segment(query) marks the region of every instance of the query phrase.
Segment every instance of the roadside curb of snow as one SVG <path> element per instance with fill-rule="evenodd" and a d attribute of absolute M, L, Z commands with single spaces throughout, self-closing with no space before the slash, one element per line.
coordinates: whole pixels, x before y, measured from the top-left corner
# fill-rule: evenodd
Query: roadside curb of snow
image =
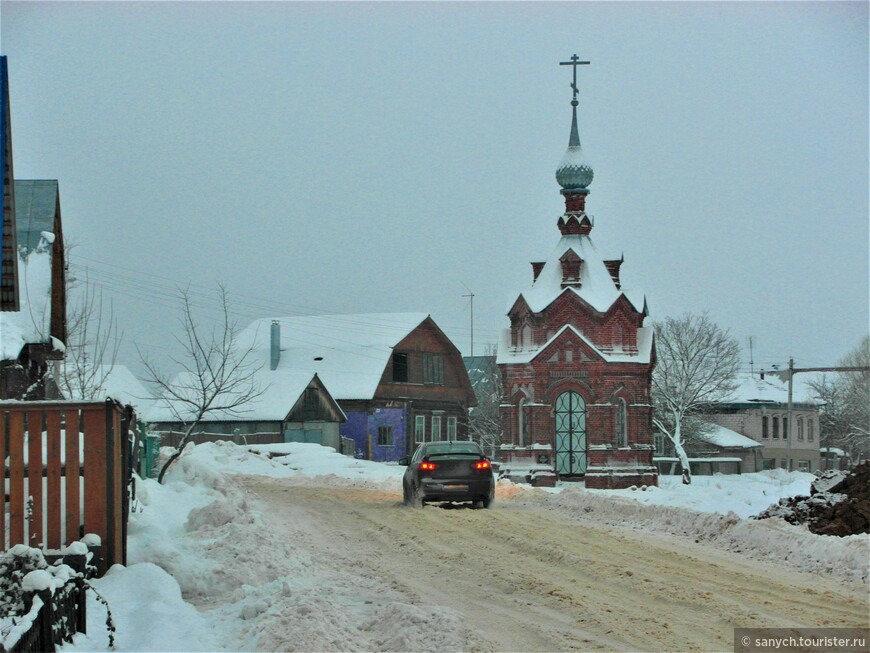
<path fill-rule="evenodd" d="M 814 534 L 804 527 L 792 525 L 780 519 L 753 520 L 740 518 L 733 512 L 726 515 L 693 511 L 688 509 L 639 503 L 623 497 L 612 497 L 569 487 L 559 493 L 549 493 L 535 487 L 506 493 L 513 502 L 568 514 L 577 519 L 631 530 L 668 534 L 710 544 L 723 550 L 813 573 L 822 573 L 846 580 L 870 584 L 870 535 L 854 535 L 841 538 Z"/>

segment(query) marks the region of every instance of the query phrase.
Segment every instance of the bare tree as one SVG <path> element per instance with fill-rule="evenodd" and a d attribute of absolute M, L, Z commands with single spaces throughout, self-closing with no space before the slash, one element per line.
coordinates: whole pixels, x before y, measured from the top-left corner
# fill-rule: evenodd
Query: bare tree
<path fill-rule="evenodd" d="M 217 292 L 221 314 L 220 320 L 210 331 L 196 321 L 189 291 L 185 289 L 179 289 L 181 333 L 173 337 L 181 349 L 181 355 L 171 358 L 183 371 L 172 379 L 162 373 L 152 361 L 139 352 L 139 357 L 146 370 L 148 382 L 167 405 L 178 421 L 186 425 L 186 429 L 173 454 L 163 466 L 158 476 L 158 482 L 162 483 L 169 466 L 175 461 L 189 441 L 194 430 L 207 414 L 219 411 L 226 416 L 236 416 L 247 412 L 246 406 L 266 391 L 256 383 L 255 376 L 261 366 L 254 359 L 254 342 L 245 348 L 238 348 L 237 337 L 240 331 L 238 323 L 230 318 L 227 289 L 220 284 Z"/>
<path fill-rule="evenodd" d="M 468 426 L 470 438 L 480 444 L 484 451 L 489 451 L 490 457 L 494 457 L 496 448 L 501 444 L 502 428 L 500 412 L 500 404 L 502 400 L 502 384 L 500 372 L 495 362 L 497 348 L 493 343 L 486 346 L 485 355 L 487 364 L 480 370 L 480 374 L 475 373 L 474 389 L 478 405 L 470 409 Z"/>
<path fill-rule="evenodd" d="M 685 427 L 704 411 L 711 404 L 728 398 L 737 387 L 736 376 L 739 368 L 740 350 L 738 342 L 727 332 L 711 321 L 707 314 L 695 315 L 687 313 L 679 318 L 669 318 L 655 325 L 657 363 L 652 376 L 652 390 L 654 406 L 653 423 L 670 439 L 681 466 L 683 483 L 691 484 L 691 471 L 685 448 Z"/>
<path fill-rule="evenodd" d="M 854 461 L 870 455 L 870 371 L 854 371 L 842 372 L 830 376 L 825 375 L 809 383 L 824 404 L 820 411 L 820 444 L 824 447 L 837 447 L 845 450 Z M 870 367 L 870 336 L 865 336 L 857 346 L 838 362 L 840 367 Z"/>
<path fill-rule="evenodd" d="M 119 330 L 111 302 L 104 304 L 102 290 L 90 283 L 86 273 L 76 304 L 68 312 L 66 353 L 60 377 L 61 390 L 68 399 L 90 400 L 98 398 L 104 391 L 105 382 L 115 364 L 123 336 Z M 77 279 L 69 276 L 68 292 L 77 287 Z"/>

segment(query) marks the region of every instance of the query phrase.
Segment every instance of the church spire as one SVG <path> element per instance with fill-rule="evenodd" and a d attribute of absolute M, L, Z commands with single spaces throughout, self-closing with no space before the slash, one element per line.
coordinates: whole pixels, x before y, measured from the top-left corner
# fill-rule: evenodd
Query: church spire
<path fill-rule="evenodd" d="M 580 144 L 577 116 L 578 96 L 579 91 L 577 85 L 577 66 L 590 64 L 590 61 L 579 61 L 578 55 L 574 54 L 568 62 L 560 62 L 560 65 L 571 65 L 573 69 L 573 81 L 571 85 L 573 96 L 571 101 L 572 111 L 572 121 L 568 147 L 565 154 L 556 171 L 556 179 L 563 190 L 559 191 L 565 196 L 566 208 L 566 216 L 558 222 L 561 230 L 564 235 L 568 225 L 565 218 L 569 218 L 569 214 L 577 215 L 576 219 L 568 221 L 578 223 L 566 233 L 587 233 L 591 228 L 591 222 L 586 218 L 587 225 L 583 227 L 582 231 L 578 230 L 580 221 L 579 214 L 585 212 L 585 197 L 589 192 L 588 187 L 593 179 L 593 170 L 586 160 Z"/>

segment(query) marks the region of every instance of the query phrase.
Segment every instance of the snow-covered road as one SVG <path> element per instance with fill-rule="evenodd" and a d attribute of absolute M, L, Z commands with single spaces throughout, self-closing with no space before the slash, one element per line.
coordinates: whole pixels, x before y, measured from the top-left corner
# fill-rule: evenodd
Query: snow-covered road
<path fill-rule="evenodd" d="M 866 626 L 870 617 L 867 600 L 869 538 L 865 535 L 840 538 L 819 536 L 777 519 L 757 521 L 743 517 L 804 483 L 808 475 L 763 473 L 701 479 L 691 488 L 676 486 L 604 493 L 567 485 L 550 491 L 500 481 L 494 510 L 408 508 L 401 505 L 401 467 L 346 458 L 317 445 L 293 444 L 258 448 L 262 456 L 230 443 L 197 446 L 179 460 L 166 485 L 141 481 L 130 525 L 129 567 L 116 566 L 94 584 L 111 604 L 117 626 L 117 651 L 553 651 L 562 650 L 731 651 L 734 626 Z M 106 651 L 105 609 L 89 599 L 89 630 L 64 651 Z"/>
<path fill-rule="evenodd" d="M 259 650 L 486 650 L 509 651 L 603 650 L 731 650 L 734 627 L 866 626 L 866 595 L 863 586 L 826 580 L 662 535 L 652 538 L 503 500 L 493 511 L 429 507 L 419 510 L 402 507 L 399 494 L 364 488 L 340 488 L 253 477 L 244 480 L 251 506 L 270 516 L 266 528 L 275 575 L 281 574 L 280 562 L 306 550 L 317 566 L 314 580 L 328 581 L 329 595 L 313 608 L 306 597 L 296 597 L 292 587 L 256 620 Z"/>

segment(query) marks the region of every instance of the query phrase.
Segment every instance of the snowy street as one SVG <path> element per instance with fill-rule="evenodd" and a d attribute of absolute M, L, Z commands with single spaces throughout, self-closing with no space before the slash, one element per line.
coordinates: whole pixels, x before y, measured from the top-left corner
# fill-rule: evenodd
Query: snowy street
<path fill-rule="evenodd" d="M 129 567 L 117 567 L 95 584 L 110 602 L 118 625 L 118 650 L 449 651 L 662 650 L 731 650 L 734 626 L 867 626 L 867 537 L 825 538 L 775 519 L 758 522 L 715 512 L 698 512 L 570 487 L 547 491 L 501 482 L 494 510 L 408 508 L 401 505 L 401 467 L 346 458 L 315 445 L 275 445 L 290 454 L 270 460 L 228 443 L 198 446 L 182 458 L 165 487 L 149 481 L 140 486 L 141 511 L 132 517 Z M 694 492 L 709 497 L 705 505 L 734 500 L 739 485 L 777 488 L 776 476 L 754 475 L 700 479 Z M 63 650 L 105 650 L 105 611 L 93 601 L 89 606 L 89 631 Z M 684 488 L 658 489 L 635 493 L 666 503 Z"/>
<path fill-rule="evenodd" d="M 333 569 L 337 588 L 359 586 L 365 590 L 357 597 L 334 595 L 347 626 L 357 626 L 373 638 L 363 646 L 372 650 L 493 650 L 550 651 L 580 649 L 623 650 L 725 650 L 731 647 L 734 626 L 786 626 L 798 624 L 861 624 L 866 617 L 866 603 L 857 587 L 852 591 L 837 582 L 828 582 L 670 538 L 646 538 L 507 500 L 491 511 L 429 507 L 419 510 L 402 508 L 397 494 L 372 490 L 304 487 L 251 479 L 246 484 L 272 516 L 268 529 L 276 547 L 302 547 Z M 265 615 L 258 627 L 274 636 L 261 644 L 271 650 L 286 650 L 299 645 L 297 630 L 275 627 L 295 612 L 292 594 L 274 616 Z M 346 649 L 346 642 L 328 639 L 314 643 L 314 650 Z"/>

